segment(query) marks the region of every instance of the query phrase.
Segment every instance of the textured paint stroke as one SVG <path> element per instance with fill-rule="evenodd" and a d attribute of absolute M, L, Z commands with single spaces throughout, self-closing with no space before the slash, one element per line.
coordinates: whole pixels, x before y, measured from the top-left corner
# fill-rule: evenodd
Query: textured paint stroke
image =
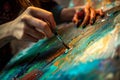
<path fill-rule="evenodd" d="M 53 57 L 53 61 L 52 59 L 37 60 L 28 65 L 27 64 L 27 59 L 29 62 L 29 58 L 31 60 L 32 57 L 36 54 L 41 52 L 42 55 L 47 49 L 47 52 L 52 51 L 56 49 L 56 50 L 60 47 L 61 47 L 61 43 L 59 46 L 58 44 L 60 43 L 54 38 L 52 39 L 47 43 L 43 45 L 39 42 L 35 44 L 31 47 L 30 48 L 23 51 L 12 59 L 11 64 L 17 64 L 11 68 L 9 70 L 5 70 L 2 74 L 1 72 L 0 79 L 1 79 L 5 80 L 14 78 L 14 77 L 22 72 L 24 73 L 19 77 L 21 77 L 25 75 L 25 74 L 30 72 L 35 69 L 37 69 L 43 72 L 43 75 L 38 79 L 43 80 L 76 80 L 105 80 L 107 76 L 107 74 L 111 73 L 115 73 L 116 71 L 114 63 L 112 63 L 110 58 L 113 57 L 114 57 L 115 51 L 117 46 L 120 45 L 120 24 L 115 24 L 114 20 L 113 22 L 115 16 L 113 15 L 111 18 L 100 23 L 98 23 L 94 25 L 96 27 L 91 26 L 89 31 L 87 27 L 86 29 L 87 31 L 83 32 L 86 34 L 81 34 L 73 39 L 71 41 L 68 46 L 72 46 L 72 49 L 65 53 L 66 54 L 57 55 L 57 59 L 56 57 Z M 71 36 L 76 35 L 78 34 L 71 34 L 73 33 L 71 30 L 69 37 L 73 37 Z M 18 65 L 17 62 L 20 63 L 23 59 L 24 63 L 20 65 Z M 42 49 L 38 48 L 41 46 Z M 58 47 L 56 48 L 56 44 Z M 58 52 L 59 53 L 60 53 L 59 49 Z M 44 41 L 45 40 L 41 41 L 44 42 Z M 62 48 L 61 51 L 63 50 L 64 51 Z M 29 57 L 32 56 L 31 58 Z"/>

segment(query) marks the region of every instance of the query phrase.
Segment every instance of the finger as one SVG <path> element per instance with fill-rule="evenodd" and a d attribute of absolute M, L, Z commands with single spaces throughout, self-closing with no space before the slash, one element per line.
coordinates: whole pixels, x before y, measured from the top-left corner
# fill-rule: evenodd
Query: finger
<path fill-rule="evenodd" d="M 95 21 L 96 17 L 96 11 L 92 8 L 90 8 L 90 22 L 91 26 Z"/>
<path fill-rule="evenodd" d="M 32 37 L 37 39 L 41 39 L 45 37 L 45 34 L 41 31 L 39 31 L 33 28 L 29 27 L 25 27 L 25 33 L 32 36 Z"/>
<path fill-rule="evenodd" d="M 72 20 L 75 24 L 77 24 L 79 20 L 78 19 L 77 13 L 76 12 Z"/>
<path fill-rule="evenodd" d="M 97 11 L 96 9 L 96 14 L 100 15 L 102 18 L 104 15 L 104 13 L 102 9 L 98 9 Z"/>
<path fill-rule="evenodd" d="M 24 34 L 22 38 L 22 40 L 26 41 L 37 42 L 39 40 L 35 38 L 28 34 Z"/>
<path fill-rule="evenodd" d="M 82 21 L 81 19 L 77 22 L 76 26 L 77 28 L 81 25 Z"/>
<path fill-rule="evenodd" d="M 52 28 L 55 28 L 56 24 L 52 13 L 43 9 L 38 8 L 34 7 L 29 7 L 28 10 L 31 15 L 37 18 L 41 18 L 39 19 L 43 18 L 41 19 L 47 19 L 50 23 Z"/>
<path fill-rule="evenodd" d="M 78 13 L 77 11 L 77 15 L 78 17 L 76 18 L 81 19 L 83 20 L 85 15 L 85 13 L 83 9 L 84 8 L 79 8 Z"/>
<path fill-rule="evenodd" d="M 86 26 L 90 18 L 90 13 L 89 8 L 85 8 L 84 11 L 85 9 L 85 16 L 83 21 L 81 25 L 83 28 Z"/>
<path fill-rule="evenodd" d="M 89 9 L 92 5 L 92 3 L 88 1 L 85 5 L 85 7 Z"/>
<path fill-rule="evenodd" d="M 25 16 L 23 16 L 25 17 L 21 19 L 27 23 L 25 24 L 27 24 L 36 28 L 40 29 L 45 33 L 47 37 L 51 37 L 53 34 L 50 28 L 47 23 L 39 19 L 35 18 L 31 16 L 27 16 L 29 15 Z"/>

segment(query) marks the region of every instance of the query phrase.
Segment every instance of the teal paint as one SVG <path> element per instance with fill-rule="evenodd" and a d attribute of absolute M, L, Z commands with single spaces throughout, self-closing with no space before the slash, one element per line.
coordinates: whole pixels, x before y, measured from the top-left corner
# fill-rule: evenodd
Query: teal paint
<path fill-rule="evenodd" d="M 77 65 L 72 65 L 72 64 L 68 66 L 68 64 L 66 64 L 62 67 L 64 68 L 61 68 L 61 70 L 57 71 L 55 74 L 53 73 L 55 68 L 58 68 L 56 67 L 52 67 L 51 65 L 50 69 L 48 68 L 49 69 L 48 72 L 44 73 L 46 74 L 39 79 L 42 80 L 46 80 L 44 79 L 52 80 L 56 79 L 57 80 L 67 80 L 65 79 L 70 80 L 75 78 L 77 77 L 75 76 L 79 76 L 77 78 L 79 78 L 79 80 L 83 80 L 82 77 L 86 75 L 86 76 L 94 69 L 99 67 L 99 64 L 101 60 L 96 60 L 96 61 L 85 63 L 86 64 L 82 63 Z M 90 78 L 89 78 L 88 80 L 95 80 Z M 67 68 L 63 67 L 66 66 Z M 53 74 L 55 75 L 50 75 Z M 86 80 L 88 79 L 83 79 Z M 69 67 L 70 66 L 72 67 Z"/>
<path fill-rule="evenodd" d="M 74 79 L 83 80 L 103 80 L 106 73 L 111 71 L 113 68 L 111 67 L 108 71 L 104 72 L 105 70 L 102 68 L 107 67 L 107 69 L 110 64 L 108 64 L 109 62 L 106 63 L 105 66 L 102 64 L 101 63 L 105 60 L 102 60 L 104 59 L 91 61 L 89 60 L 93 57 L 89 57 L 87 58 L 89 61 L 84 63 L 82 62 L 75 62 L 76 57 L 79 56 L 84 55 L 86 54 L 83 54 L 86 49 L 94 43 L 98 41 L 100 39 L 106 36 L 110 32 L 114 29 L 113 24 L 111 21 L 109 22 L 107 24 L 107 22 L 92 34 L 91 34 L 88 36 L 86 36 L 79 40 L 75 45 L 72 50 L 68 51 L 68 54 L 64 54 L 58 57 L 54 60 L 51 62 L 44 61 L 40 61 L 34 62 L 29 65 L 29 69 L 25 72 L 29 72 L 37 68 L 38 69 L 41 71 L 45 72 L 44 73 L 41 77 L 40 80 L 48 79 L 55 80 L 53 79 L 62 80 L 76 80 Z M 32 46 L 32 47 L 21 52 L 14 58 L 13 59 L 9 64 L 13 65 L 15 63 L 19 64 L 21 62 L 19 61 L 24 61 L 31 56 L 33 56 L 38 53 L 39 53 L 43 54 L 46 50 L 49 51 L 51 50 L 49 49 L 58 49 L 55 45 L 59 43 L 54 37 L 52 40 L 48 41 L 49 42 L 43 45 L 43 42 L 46 42 L 47 40 L 40 41 Z M 7 70 L 0 75 L 0 78 L 4 80 L 11 79 L 21 72 L 26 64 L 22 64 L 24 65 L 17 65 L 9 70 Z M 55 65 L 56 62 L 59 62 L 58 65 Z M 61 45 L 57 47 L 59 47 L 62 45 L 60 44 Z M 41 50 L 40 48 L 41 46 Z M 89 44 L 90 43 L 92 44 Z M 69 59 L 66 59 L 67 58 Z"/>

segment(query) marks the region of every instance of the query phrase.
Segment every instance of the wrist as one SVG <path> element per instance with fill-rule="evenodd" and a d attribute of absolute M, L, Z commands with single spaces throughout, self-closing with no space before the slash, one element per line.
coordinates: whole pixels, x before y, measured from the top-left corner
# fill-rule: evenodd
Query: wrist
<path fill-rule="evenodd" d="M 11 24 L 12 23 L 7 23 L 0 25 L 0 49 L 2 47 L 13 40 L 14 39 L 16 39 L 12 36 L 12 32 L 10 28 Z"/>
<path fill-rule="evenodd" d="M 60 18 L 62 22 L 68 21 L 72 21 L 72 19 L 76 11 L 75 12 L 75 8 L 64 8 L 61 13 Z"/>
<path fill-rule="evenodd" d="M 0 25 L 0 30 L 1 28 L 0 33 L 0 39 L 5 38 L 11 40 L 15 39 L 14 38 L 12 34 L 13 33 L 12 29 L 11 25 L 12 27 L 12 22 L 10 22 Z"/>
<path fill-rule="evenodd" d="M 63 9 L 63 7 L 58 5 L 54 7 L 51 11 L 53 14 L 55 20 L 57 24 L 61 23 L 60 16 Z"/>

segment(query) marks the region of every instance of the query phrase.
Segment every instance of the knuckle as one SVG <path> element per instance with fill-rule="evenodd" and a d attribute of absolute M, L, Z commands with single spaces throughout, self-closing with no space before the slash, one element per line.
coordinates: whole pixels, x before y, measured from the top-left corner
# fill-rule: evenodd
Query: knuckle
<path fill-rule="evenodd" d="M 26 10 L 29 12 L 31 12 L 33 9 L 32 5 L 31 7 L 30 5 Z"/>
<path fill-rule="evenodd" d="M 46 30 L 47 26 L 48 26 L 47 23 L 43 23 L 42 29 L 45 30 Z"/>
<path fill-rule="evenodd" d="M 52 17 L 54 15 L 50 12 L 48 12 L 48 17 Z"/>
<path fill-rule="evenodd" d="M 25 21 L 29 19 L 29 16 L 25 15 L 21 17 L 21 21 Z"/>

